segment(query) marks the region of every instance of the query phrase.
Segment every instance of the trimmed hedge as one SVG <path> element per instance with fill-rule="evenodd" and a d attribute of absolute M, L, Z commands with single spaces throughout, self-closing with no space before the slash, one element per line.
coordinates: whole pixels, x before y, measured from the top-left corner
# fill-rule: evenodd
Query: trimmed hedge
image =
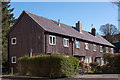
<path fill-rule="evenodd" d="M 31 58 L 27 56 L 22 57 L 18 59 L 18 71 L 20 75 L 28 75 L 33 76 L 46 77 L 55 78 L 62 77 L 66 77 L 64 76 L 70 77 L 75 75 L 78 69 L 79 64 L 79 60 L 72 56 L 68 57 L 66 57 L 62 55 L 57 54 L 54 54 L 50 55 L 40 55 L 31 57 Z"/>

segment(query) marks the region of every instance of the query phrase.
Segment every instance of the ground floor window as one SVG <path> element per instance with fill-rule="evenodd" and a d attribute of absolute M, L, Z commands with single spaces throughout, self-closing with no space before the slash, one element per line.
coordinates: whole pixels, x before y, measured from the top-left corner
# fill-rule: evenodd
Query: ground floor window
<path fill-rule="evenodd" d="M 85 63 L 89 64 L 89 58 L 85 58 Z"/>
<path fill-rule="evenodd" d="M 16 63 L 16 56 L 13 56 L 11 59 L 12 63 Z"/>
<path fill-rule="evenodd" d="M 101 67 L 104 63 L 104 60 L 101 58 L 96 58 L 96 62 L 98 62 Z"/>

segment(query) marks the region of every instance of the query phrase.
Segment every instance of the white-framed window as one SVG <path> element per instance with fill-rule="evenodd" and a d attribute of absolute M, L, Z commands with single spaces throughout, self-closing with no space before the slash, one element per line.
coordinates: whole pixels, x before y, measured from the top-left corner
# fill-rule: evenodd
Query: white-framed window
<path fill-rule="evenodd" d="M 104 65 L 104 60 L 105 59 L 101 58 L 101 66 Z"/>
<path fill-rule="evenodd" d="M 106 47 L 106 53 L 108 53 L 108 47 Z"/>
<path fill-rule="evenodd" d="M 51 35 L 49 35 L 49 44 L 52 45 L 56 45 L 56 37 Z"/>
<path fill-rule="evenodd" d="M 89 58 L 85 58 L 85 63 L 89 64 Z"/>
<path fill-rule="evenodd" d="M 114 53 L 113 48 L 111 48 L 111 53 Z"/>
<path fill-rule="evenodd" d="M 88 43 L 85 43 L 85 49 L 87 49 L 88 51 L 89 47 Z"/>
<path fill-rule="evenodd" d="M 16 63 L 16 56 L 13 56 L 11 59 L 12 64 L 13 63 Z"/>
<path fill-rule="evenodd" d="M 17 39 L 15 38 L 11 38 L 11 44 L 14 45 L 17 43 Z"/>
<path fill-rule="evenodd" d="M 65 38 L 63 40 L 64 47 L 69 47 L 69 39 Z"/>
<path fill-rule="evenodd" d="M 103 52 L 103 46 L 100 46 L 100 52 Z"/>
<path fill-rule="evenodd" d="M 80 48 L 80 45 L 78 40 L 76 40 L 76 48 Z"/>
<path fill-rule="evenodd" d="M 96 51 L 96 46 L 97 45 L 93 44 L 93 51 Z"/>

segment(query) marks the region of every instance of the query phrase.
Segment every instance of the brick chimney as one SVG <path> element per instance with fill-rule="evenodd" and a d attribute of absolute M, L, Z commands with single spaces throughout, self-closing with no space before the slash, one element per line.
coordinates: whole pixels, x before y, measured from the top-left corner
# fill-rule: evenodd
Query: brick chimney
<path fill-rule="evenodd" d="M 96 36 L 96 29 L 94 28 L 91 29 L 91 34 L 95 36 Z"/>
<path fill-rule="evenodd" d="M 79 20 L 77 24 L 76 22 L 76 30 L 80 32 L 81 34 L 82 32 L 82 25 Z"/>

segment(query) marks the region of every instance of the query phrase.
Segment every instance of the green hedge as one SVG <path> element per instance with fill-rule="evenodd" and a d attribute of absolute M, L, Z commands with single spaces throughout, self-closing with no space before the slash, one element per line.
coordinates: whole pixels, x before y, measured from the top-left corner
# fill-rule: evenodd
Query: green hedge
<path fill-rule="evenodd" d="M 120 73 L 120 53 L 104 53 L 103 57 L 106 62 L 107 60 L 107 64 L 103 66 L 102 67 L 102 71 L 105 73 Z"/>
<path fill-rule="evenodd" d="M 27 56 L 19 58 L 18 61 L 18 71 L 20 75 L 29 75 L 33 76 L 46 77 L 54 78 L 61 77 L 66 77 L 64 76 L 70 77 L 75 75 L 78 69 L 79 64 L 79 60 L 74 57 L 70 56 L 72 57 L 66 57 L 62 55 L 57 54 L 53 54 L 51 55 L 40 55 L 31 57 L 31 58 Z"/>

